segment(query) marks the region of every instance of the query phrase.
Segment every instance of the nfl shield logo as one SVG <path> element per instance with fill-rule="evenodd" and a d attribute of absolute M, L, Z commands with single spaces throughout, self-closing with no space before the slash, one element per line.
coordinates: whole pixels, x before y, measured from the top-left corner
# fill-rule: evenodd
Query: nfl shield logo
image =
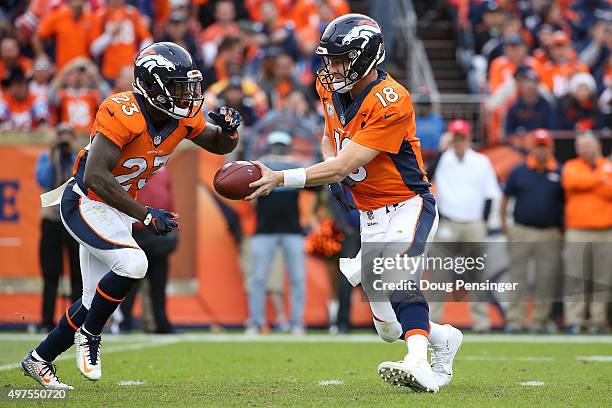
<path fill-rule="evenodd" d="M 154 138 L 154 145 L 157 146 L 161 143 L 161 137 L 160 135 L 156 135 Z"/>
<path fill-rule="evenodd" d="M 326 105 L 326 109 L 328 116 L 330 116 L 332 119 L 334 116 L 334 110 L 332 105 L 330 104 L 332 103 L 327 103 Z"/>
<path fill-rule="evenodd" d="M 367 216 L 370 221 L 374 219 L 373 211 L 369 210 L 366 213 Z"/>

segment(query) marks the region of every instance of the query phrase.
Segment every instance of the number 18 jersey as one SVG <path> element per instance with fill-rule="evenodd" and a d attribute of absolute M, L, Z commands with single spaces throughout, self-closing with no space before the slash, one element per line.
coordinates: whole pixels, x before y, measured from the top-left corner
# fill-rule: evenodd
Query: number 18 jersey
<path fill-rule="evenodd" d="M 107 138 L 121 149 L 121 156 L 116 166 L 111 172 L 115 178 L 132 197 L 136 198 L 138 190 L 142 189 L 155 172 L 167 163 L 170 155 L 181 140 L 194 138 L 202 132 L 206 125 L 202 112 L 192 118 L 176 119 L 169 117 L 163 129 L 155 129 L 144 107 L 148 102 L 140 95 L 130 91 L 112 95 L 102 102 L 97 112 L 91 132 L 91 141 L 98 132 Z M 91 199 L 102 201 L 94 192 L 87 188 L 83 180 L 85 165 L 88 157 L 89 145 L 78 154 L 73 170 L 75 178 L 81 190 Z"/>
<path fill-rule="evenodd" d="M 414 111 L 408 91 L 385 72 L 378 69 L 378 78 L 353 100 L 348 100 L 348 94 L 343 94 L 328 92 L 317 82 L 317 91 L 322 102 L 325 118 L 325 129 L 337 152 L 352 141 L 381 152 L 373 160 L 349 175 L 356 183 L 351 189 L 357 207 L 361 210 L 373 210 L 383 206 L 397 203 L 417 195 L 429 192 L 430 183 L 427 178 L 421 154 L 420 143 L 416 135 Z"/>

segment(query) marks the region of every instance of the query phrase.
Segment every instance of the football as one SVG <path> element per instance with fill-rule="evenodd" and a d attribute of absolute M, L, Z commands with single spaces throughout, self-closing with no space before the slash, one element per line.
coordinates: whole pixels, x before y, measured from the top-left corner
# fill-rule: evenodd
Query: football
<path fill-rule="evenodd" d="M 234 161 L 226 164 L 217 171 L 214 178 L 214 188 L 220 195 L 228 199 L 235 200 L 243 199 L 255 191 L 255 188 L 250 188 L 249 184 L 261 178 L 262 174 L 259 168 L 254 164 L 248 161 Z"/>

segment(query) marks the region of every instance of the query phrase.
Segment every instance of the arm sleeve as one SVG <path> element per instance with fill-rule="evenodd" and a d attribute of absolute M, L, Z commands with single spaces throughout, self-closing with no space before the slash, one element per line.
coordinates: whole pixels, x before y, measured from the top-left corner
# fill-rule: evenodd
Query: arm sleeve
<path fill-rule="evenodd" d="M 484 160 L 483 169 L 485 173 L 485 197 L 488 199 L 493 199 L 497 198 L 501 196 L 501 192 L 495 171 L 489 159 L 485 157 Z"/>
<path fill-rule="evenodd" d="M 39 158 L 36 164 L 35 172 L 37 181 L 40 187 L 44 189 L 48 189 L 53 186 L 54 172 L 53 166 L 51 164 L 48 153 L 44 152 Z"/>
<path fill-rule="evenodd" d="M 203 110 L 191 120 L 193 122 L 186 124 L 194 129 L 185 137 L 190 140 L 201 134 L 204 130 L 207 124 L 204 118 Z"/>
<path fill-rule="evenodd" d="M 399 97 L 406 100 L 400 100 L 380 109 L 375 109 L 369 118 L 367 118 L 365 127 L 361 130 L 356 132 L 353 138 L 354 141 L 364 146 L 381 151 L 393 154 L 398 153 L 403 141 L 416 136 L 416 128 L 413 108 L 409 95 L 403 94 Z M 377 101 L 373 103 L 377 103 L 380 107 L 380 103 L 376 97 L 372 97 Z"/>
<path fill-rule="evenodd" d="M 515 196 L 517 191 L 516 175 L 518 167 L 515 167 L 510 173 L 506 181 L 503 191 L 506 196 Z"/>
<path fill-rule="evenodd" d="M 116 112 L 116 106 L 120 105 L 113 106 L 114 102 L 107 98 L 99 107 L 92 129 L 92 134 L 99 132 L 121 148 L 131 141 L 133 137 L 132 133 L 125 124 L 122 123 L 118 116 L 122 112 Z"/>
<path fill-rule="evenodd" d="M 37 34 L 41 39 L 47 39 L 54 35 L 56 31 L 57 22 L 55 17 L 55 13 L 52 13 L 42 20 L 38 29 Z"/>

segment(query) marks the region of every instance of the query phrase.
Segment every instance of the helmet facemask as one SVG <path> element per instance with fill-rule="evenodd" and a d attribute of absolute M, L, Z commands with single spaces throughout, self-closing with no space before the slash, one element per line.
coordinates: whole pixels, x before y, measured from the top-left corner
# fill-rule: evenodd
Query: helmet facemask
<path fill-rule="evenodd" d="M 196 116 L 202 108 L 204 97 L 202 87 L 203 78 L 200 70 L 193 70 L 188 72 L 186 77 L 170 77 L 162 81 L 158 74 L 153 74 L 155 81 L 152 83 L 143 83 L 137 78 L 134 86 L 147 100 L 155 108 L 176 119 L 185 118 L 191 118 Z"/>
<path fill-rule="evenodd" d="M 357 50 L 351 50 L 347 52 L 339 55 L 333 55 L 325 54 L 321 55 L 323 62 L 323 67 L 318 70 L 316 74 L 318 79 L 323 87 L 329 92 L 345 93 L 351 90 L 356 81 L 359 76 L 357 72 L 352 68 L 356 60 L 361 52 Z"/>
<path fill-rule="evenodd" d="M 384 60 L 384 45 L 381 43 L 375 57 L 369 65 L 362 64 L 358 64 L 364 56 L 364 50 L 360 49 L 353 49 L 341 54 L 329 54 L 324 47 L 318 47 L 317 52 L 322 58 L 324 66 L 316 72 L 317 77 L 322 86 L 329 92 L 345 93 L 351 90 L 355 83 L 371 72 L 372 69 Z M 342 66 L 341 73 L 336 67 Z"/>

